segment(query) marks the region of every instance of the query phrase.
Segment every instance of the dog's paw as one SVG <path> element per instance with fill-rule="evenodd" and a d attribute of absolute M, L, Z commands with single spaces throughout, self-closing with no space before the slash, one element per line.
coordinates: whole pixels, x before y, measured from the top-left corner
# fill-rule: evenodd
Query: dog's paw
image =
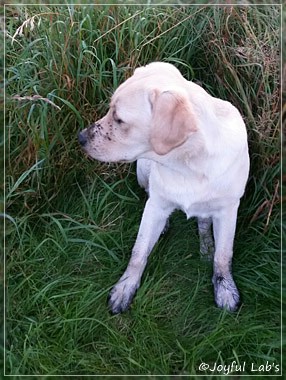
<path fill-rule="evenodd" d="M 230 311 L 236 311 L 239 305 L 240 301 L 239 293 L 237 288 L 231 276 L 227 277 L 220 275 L 214 275 L 213 278 L 215 301 L 218 307 L 226 309 Z"/>
<path fill-rule="evenodd" d="M 109 295 L 108 300 L 108 305 L 110 310 L 112 314 L 118 314 L 126 311 L 129 307 L 139 286 L 139 283 L 134 283 L 131 279 L 127 277 L 119 281 L 112 289 Z"/>

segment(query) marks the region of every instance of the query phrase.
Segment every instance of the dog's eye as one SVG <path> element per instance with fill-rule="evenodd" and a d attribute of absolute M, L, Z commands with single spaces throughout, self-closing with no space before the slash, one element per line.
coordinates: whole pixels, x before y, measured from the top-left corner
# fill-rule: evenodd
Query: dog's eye
<path fill-rule="evenodd" d="M 115 119 L 116 123 L 121 124 L 124 122 L 119 118 L 117 118 Z"/>
<path fill-rule="evenodd" d="M 113 117 L 116 123 L 120 124 L 119 125 L 124 123 L 122 119 L 119 118 L 115 112 L 114 111 Z"/>

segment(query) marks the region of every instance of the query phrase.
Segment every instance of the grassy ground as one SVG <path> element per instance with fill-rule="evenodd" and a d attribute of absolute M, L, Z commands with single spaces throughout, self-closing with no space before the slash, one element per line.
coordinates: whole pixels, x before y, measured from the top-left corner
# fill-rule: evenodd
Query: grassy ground
<path fill-rule="evenodd" d="M 47 6 L 6 6 L 6 211 L 6 374 L 15 375 L 125 375 L 129 374 L 198 375 L 221 376 L 224 370 L 210 371 L 214 365 L 244 364 L 244 374 L 275 375 L 275 364 L 281 369 L 280 344 L 280 224 L 278 201 L 279 154 L 279 40 L 280 6 L 221 7 L 207 6 Z M 173 214 L 169 233 L 160 240 L 151 256 L 140 288 L 130 310 L 123 315 L 111 316 L 108 312 L 106 302 L 108 291 L 121 275 L 128 261 L 138 228 L 146 196 L 136 183 L 135 166 L 102 164 L 86 160 L 77 143 L 77 131 L 103 115 L 108 107 L 109 97 L 117 86 L 132 73 L 135 67 L 156 60 L 163 60 L 175 64 L 188 79 L 198 81 L 213 95 L 229 100 L 238 107 L 244 116 L 248 128 L 251 158 L 251 176 L 240 209 L 236 239 L 233 272 L 244 301 L 238 313 L 228 313 L 214 307 L 211 279 L 212 267 L 199 259 L 196 225 L 193 220 L 187 221 L 182 213 Z M 207 363 L 210 368 L 200 372 L 200 363 Z"/>

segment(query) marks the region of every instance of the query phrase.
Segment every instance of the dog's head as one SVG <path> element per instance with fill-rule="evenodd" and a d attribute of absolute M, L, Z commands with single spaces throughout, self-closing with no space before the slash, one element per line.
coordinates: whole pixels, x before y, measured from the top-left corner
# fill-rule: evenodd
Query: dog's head
<path fill-rule="evenodd" d="M 169 64 L 156 62 L 135 70 L 134 75 L 119 86 L 112 97 L 108 113 L 101 119 L 97 121 L 79 133 L 79 142 L 86 153 L 91 157 L 98 160 L 108 162 L 127 161 L 131 162 L 143 157 L 148 158 L 148 153 L 154 152 L 158 155 L 165 155 L 174 149 L 182 145 L 197 129 L 193 111 L 184 88 L 186 81 L 175 67 Z"/>

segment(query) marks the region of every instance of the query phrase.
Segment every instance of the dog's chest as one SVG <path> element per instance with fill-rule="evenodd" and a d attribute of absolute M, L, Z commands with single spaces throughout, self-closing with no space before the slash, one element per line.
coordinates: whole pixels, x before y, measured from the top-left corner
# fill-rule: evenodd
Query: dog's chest
<path fill-rule="evenodd" d="M 206 217 L 212 215 L 223 207 L 227 200 L 224 196 L 221 186 L 204 175 L 190 171 L 187 176 L 170 170 L 161 170 L 155 169 L 151 171 L 149 180 L 150 182 L 150 197 L 156 197 L 159 203 L 172 204 L 176 209 L 180 209 L 186 213 L 187 217 L 197 216 Z"/>

